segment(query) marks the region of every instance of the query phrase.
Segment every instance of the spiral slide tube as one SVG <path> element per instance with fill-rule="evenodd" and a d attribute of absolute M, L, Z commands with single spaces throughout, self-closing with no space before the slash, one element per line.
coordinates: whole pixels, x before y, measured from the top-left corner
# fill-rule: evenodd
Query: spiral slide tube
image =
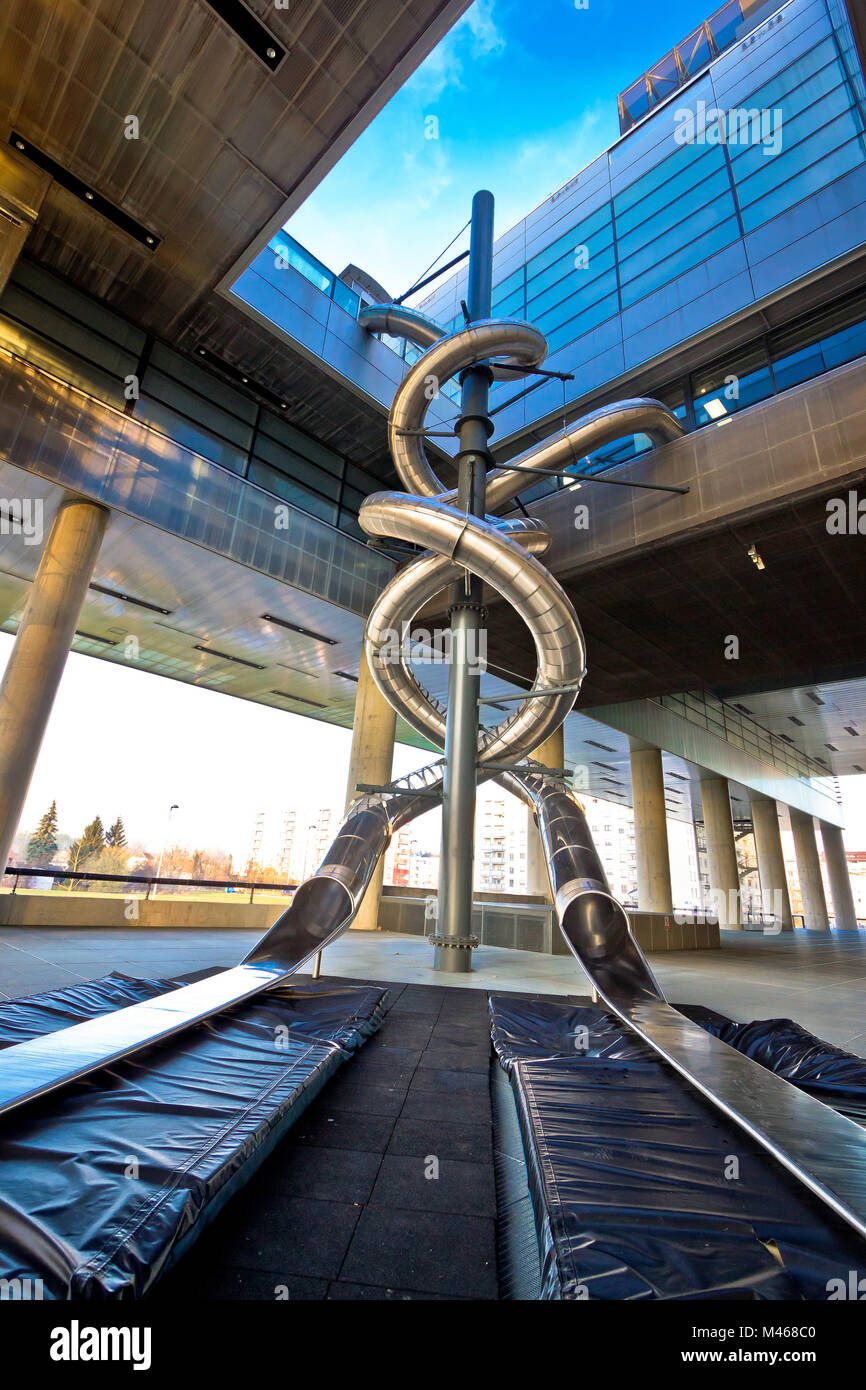
<path fill-rule="evenodd" d="M 369 331 L 402 334 L 425 349 L 396 392 L 389 419 L 390 450 L 405 492 L 378 492 L 363 503 L 359 519 L 367 533 L 423 547 L 423 553 L 397 573 L 369 614 L 364 643 L 373 676 L 386 699 L 410 726 L 442 748 L 445 740 L 445 710 L 418 681 L 403 652 L 393 661 L 391 637 L 466 569 L 497 591 L 529 627 L 537 655 L 537 675 L 527 698 L 493 729 L 479 732 L 478 779 L 493 777 L 532 808 L 542 838 L 557 918 L 570 949 L 604 1002 L 709 1101 L 737 1123 L 839 1216 L 866 1237 L 866 1135 L 861 1128 L 707 1033 L 669 1005 L 632 933 L 626 913 L 611 893 L 580 806 L 565 783 L 528 759 L 530 752 L 561 724 L 572 707 L 585 672 L 584 638 L 569 598 L 537 557 L 550 542 L 544 525 L 529 519 L 500 519 L 494 514 L 526 486 L 526 474 L 506 467 L 489 470 L 486 497 L 490 513 L 481 519 L 459 511 L 455 490 L 442 486 L 426 455 L 422 438 L 430 377 L 442 382 L 473 364 L 487 361 L 494 373 L 502 362 L 531 371 L 546 355 L 545 338 L 529 324 L 498 320 L 478 322 L 450 335 L 415 310 L 387 304 L 363 309 L 360 320 Z M 291 905 L 239 967 L 149 1001 L 0 1052 L 0 1114 L 161 1040 L 284 980 L 348 927 L 394 831 L 442 799 L 441 762 L 362 798 L 352 807 L 317 873 L 300 887 Z M 606 406 L 514 461 L 522 468 L 563 469 L 605 443 L 638 431 L 660 444 L 683 433 L 678 421 L 658 401 L 637 399 Z M 524 765 L 505 773 L 496 770 L 503 760 Z"/>

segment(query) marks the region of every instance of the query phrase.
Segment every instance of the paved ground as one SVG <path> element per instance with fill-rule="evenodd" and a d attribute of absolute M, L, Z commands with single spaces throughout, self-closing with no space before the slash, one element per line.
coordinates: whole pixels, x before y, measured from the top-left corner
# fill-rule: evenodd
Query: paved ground
<path fill-rule="evenodd" d="M 218 1299 L 496 1299 L 498 1294 L 491 1100 L 489 1082 L 490 1049 L 486 991 L 391 984 L 391 1007 L 381 1029 L 335 1076 L 257 1172 L 153 1294 L 161 1300 Z"/>
<path fill-rule="evenodd" d="M 430 950 L 419 938 L 359 933 L 346 936 L 326 952 L 324 974 L 388 986 L 392 998 L 382 1028 L 329 1083 L 261 1168 L 154 1293 L 158 1299 L 496 1299 L 498 1293 L 490 1070 L 487 992 L 519 990 L 532 994 L 586 996 L 583 978 L 573 961 L 487 947 L 477 952 L 472 976 L 443 977 L 430 970 Z M 726 933 L 721 951 L 657 956 L 651 961 L 671 1001 L 705 1003 L 739 1019 L 790 1015 L 820 1035 L 866 1055 L 866 938 L 798 933 L 789 938 Z M 0 930 L 0 988 L 10 997 L 118 971 L 134 975 L 169 976 L 236 963 L 257 935 L 243 932 L 5 929 Z M 435 1160 L 438 1178 L 427 1177 Z"/>
<path fill-rule="evenodd" d="M 651 957 L 651 965 L 672 1002 L 707 1004 L 743 1022 L 754 1018 L 788 1016 L 829 1041 L 866 1056 L 866 933 L 797 933 L 772 937 L 754 933 L 723 933 L 723 947 L 719 951 L 670 953 Z M 234 931 L 0 929 L 0 995 L 13 997 L 108 973 L 112 968 L 136 976 L 175 975 L 200 968 L 235 964 L 255 941 L 257 933 Z M 583 978 L 573 959 L 486 947 L 474 953 L 476 968 L 471 975 L 447 977 L 432 972 L 430 948 L 419 937 L 349 932 L 326 951 L 324 974 L 442 987 L 459 992 L 517 990 L 561 995 L 586 991 Z"/>

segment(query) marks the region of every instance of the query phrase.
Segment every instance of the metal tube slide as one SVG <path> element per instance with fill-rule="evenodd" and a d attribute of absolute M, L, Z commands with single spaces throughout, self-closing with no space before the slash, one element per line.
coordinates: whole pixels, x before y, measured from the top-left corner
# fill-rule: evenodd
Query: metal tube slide
<path fill-rule="evenodd" d="M 708 1033 L 667 1003 L 631 930 L 626 912 L 611 894 L 581 808 L 564 783 L 533 770 L 502 775 L 498 780 L 533 808 L 541 834 L 557 916 L 565 941 L 601 997 L 625 1025 L 640 1035 L 657 1053 L 855 1230 L 866 1238 L 866 1132 L 856 1124 Z"/>
<path fill-rule="evenodd" d="M 545 338 L 529 324 L 486 320 L 449 335 L 416 311 L 388 305 L 365 309 L 359 318 L 372 331 L 401 332 L 426 349 L 397 390 L 389 420 L 390 449 L 406 493 L 382 492 L 365 500 L 359 518 L 368 533 L 424 545 L 425 553 L 398 572 L 370 613 L 364 638 L 371 670 L 383 694 L 410 725 L 441 747 L 445 736 L 444 711 L 411 671 L 402 643 L 394 654 L 387 640 L 465 569 L 500 593 L 530 629 L 539 665 L 532 693 L 494 729 L 478 734 L 479 781 L 498 774 L 494 766 L 524 757 L 560 725 L 573 704 L 585 670 L 585 643 L 568 595 L 535 557 L 547 547 L 547 532 L 533 521 L 501 521 L 493 514 L 526 486 L 526 474 L 503 468 L 487 473 L 487 516 L 473 517 L 458 508 L 456 492 L 442 487 L 425 453 L 422 434 L 431 376 L 440 383 L 474 364 L 505 360 L 532 369 L 546 354 Z M 558 919 L 567 943 L 605 1003 L 688 1080 L 860 1233 L 866 1236 L 866 1134 L 854 1124 L 706 1033 L 668 1005 L 631 931 L 627 915 L 611 894 L 581 809 L 564 784 L 531 764 L 498 776 L 502 784 L 533 806 L 543 841 Z M 0 1052 L 0 1113 L 161 1040 L 286 978 L 348 927 L 393 831 L 441 799 L 442 773 L 434 767 L 354 805 L 318 872 L 299 889 L 292 904 L 241 965 L 193 986 Z M 661 443 L 683 433 L 674 416 L 655 400 L 630 400 L 592 412 L 556 438 L 515 460 L 523 467 L 562 468 L 605 442 L 638 431 Z"/>

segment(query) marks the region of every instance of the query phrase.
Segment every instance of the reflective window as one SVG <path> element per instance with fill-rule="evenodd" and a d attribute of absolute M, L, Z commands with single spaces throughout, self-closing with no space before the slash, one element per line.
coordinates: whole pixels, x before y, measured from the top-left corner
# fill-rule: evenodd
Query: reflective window
<path fill-rule="evenodd" d="M 745 231 L 751 231 L 863 162 L 862 124 L 832 39 L 823 40 L 784 71 L 742 101 L 743 109 L 772 112 L 776 127 L 775 142 L 769 129 L 764 130 L 764 144 L 752 130 L 750 142 L 728 145 Z"/>
<path fill-rule="evenodd" d="M 855 136 L 843 146 L 821 156 L 818 150 L 818 161 L 795 175 L 763 198 L 742 209 L 742 218 L 744 229 L 749 232 L 864 162 L 860 136 Z"/>
<path fill-rule="evenodd" d="M 275 495 L 307 512 L 335 525 L 337 520 L 337 508 L 336 504 L 314 494 L 282 473 L 257 460 L 253 460 L 250 465 L 248 479 Z"/>
<path fill-rule="evenodd" d="M 531 282 L 534 277 L 553 263 L 567 256 L 573 260 L 576 247 L 587 246 L 591 255 L 613 240 L 610 203 L 605 203 L 600 209 L 578 223 L 543 250 L 531 258 L 527 264 L 528 293 L 532 293 Z"/>
<path fill-rule="evenodd" d="M 679 219 L 670 219 L 668 229 L 649 244 L 620 259 L 621 278 L 624 283 L 650 269 L 659 269 L 664 272 L 663 279 L 669 279 L 669 267 L 664 266 L 665 259 L 685 247 L 697 247 L 698 240 L 704 233 L 716 231 L 726 215 L 731 216 L 733 212 L 729 195 L 725 195 L 687 214 L 685 207 L 681 209 Z M 688 263 L 695 263 L 704 257 L 697 254 L 688 258 Z"/>
<path fill-rule="evenodd" d="M 692 388 L 696 422 L 700 426 L 723 418 L 749 406 L 773 394 L 773 380 L 766 351 L 763 345 L 757 345 L 748 350 L 705 369 L 692 377 Z"/>
<path fill-rule="evenodd" d="M 583 313 L 570 319 L 560 327 L 545 331 L 550 352 L 553 352 L 595 327 L 606 319 L 618 312 L 618 295 L 612 294 L 601 300 Z"/>
<path fill-rule="evenodd" d="M 672 159 L 665 160 L 636 185 L 631 186 L 615 198 L 617 243 L 627 249 L 631 244 L 627 234 L 632 233 L 639 243 L 645 238 L 640 235 L 644 228 L 650 227 L 657 213 L 670 211 L 681 199 L 691 205 L 710 200 L 722 190 L 711 182 L 721 174 L 727 180 L 724 155 L 718 146 L 684 146 L 682 152 Z M 700 190 L 697 196 L 685 197 L 696 186 Z M 640 194 L 635 198 L 630 196 L 636 186 Z"/>
<path fill-rule="evenodd" d="M 677 47 L 676 52 L 684 79 L 689 77 L 708 63 L 713 55 L 710 47 L 709 36 L 706 30 L 703 26 Z"/>
<path fill-rule="evenodd" d="M 566 274 L 541 292 L 531 298 L 528 303 L 529 318 L 535 321 L 553 307 L 573 298 L 575 309 L 593 303 L 616 286 L 615 262 L 612 247 L 591 260 L 586 266 L 577 269 L 571 263 Z M 545 276 L 538 278 L 543 283 Z"/>
<path fill-rule="evenodd" d="M 866 290 L 847 298 L 841 303 L 812 315 L 806 321 L 776 331 L 770 338 L 770 349 L 777 390 L 783 390 L 866 353 Z"/>
<path fill-rule="evenodd" d="M 651 292 L 674 279 L 718 251 L 738 239 L 739 229 L 735 216 L 731 216 L 722 221 L 712 230 L 696 238 L 623 288 L 621 292 L 623 308 L 627 307 Z"/>
<path fill-rule="evenodd" d="M 821 345 L 825 366 L 829 369 L 866 354 L 866 317 L 864 320 L 845 329 L 823 340 Z"/>
<path fill-rule="evenodd" d="M 168 436 L 176 442 L 233 472 L 241 474 L 245 471 L 247 455 L 245 450 L 216 435 L 193 420 L 154 399 L 143 395 L 135 406 L 135 418 Z"/>

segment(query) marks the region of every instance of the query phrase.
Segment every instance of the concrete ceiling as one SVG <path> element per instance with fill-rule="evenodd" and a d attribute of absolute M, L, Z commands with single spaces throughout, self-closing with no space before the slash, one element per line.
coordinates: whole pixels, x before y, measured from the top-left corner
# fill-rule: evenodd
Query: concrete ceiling
<path fill-rule="evenodd" d="M 293 405 L 293 420 L 359 461 L 383 453 L 384 427 L 378 412 L 336 386 L 213 292 L 228 269 L 284 222 L 466 8 L 470 0 L 293 0 L 284 9 L 264 0 L 250 0 L 249 7 L 288 52 L 272 73 L 204 0 L 9 0 L 0 10 L 0 121 L 4 141 L 14 131 L 162 239 L 157 251 L 150 251 L 58 182 L 52 182 L 25 253 L 108 303 L 147 331 L 190 351 L 203 344 Z M 139 120 L 139 138 L 125 138 L 125 119 L 132 114 Z"/>
<path fill-rule="evenodd" d="M 732 702 L 744 693 L 851 680 L 866 676 L 866 610 L 863 603 L 863 536 L 827 536 L 826 496 L 822 493 L 768 510 L 764 514 L 625 555 L 572 579 L 560 577 L 575 606 L 586 637 L 590 664 L 581 699 L 591 706 L 704 688 Z M 489 611 L 490 663 L 524 681 L 535 676 L 535 657 L 528 635 L 507 606 L 496 602 Z M 739 659 L 726 659 L 726 636 L 739 637 Z M 746 553 L 753 543 L 766 565 L 760 572 Z M 787 729 L 800 747 L 802 730 L 793 725 Z"/>

